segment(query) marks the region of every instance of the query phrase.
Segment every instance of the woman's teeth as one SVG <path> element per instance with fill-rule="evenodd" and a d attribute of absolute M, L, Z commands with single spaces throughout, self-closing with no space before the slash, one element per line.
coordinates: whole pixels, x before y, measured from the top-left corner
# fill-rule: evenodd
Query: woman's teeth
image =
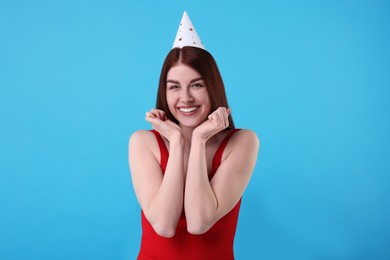
<path fill-rule="evenodd" d="M 179 108 L 180 111 L 187 113 L 194 111 L 197 107 L 190 107 L 186 108 Z"/>

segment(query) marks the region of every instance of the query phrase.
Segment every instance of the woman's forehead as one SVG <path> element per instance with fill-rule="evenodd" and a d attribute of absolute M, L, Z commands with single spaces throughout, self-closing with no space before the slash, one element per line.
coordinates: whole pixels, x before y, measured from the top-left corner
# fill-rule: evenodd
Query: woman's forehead
<path fill-rule="evenodd" d="M 168 71 L 167 76 L 167 81 L 171 80 L 180 81 L 190 81 L 194 79 L 198 79 L 202 78 L 202 75 L 197 71 L 191 67 L 187 65 L 181 63 L 179 64 L 174 66 Z"/>

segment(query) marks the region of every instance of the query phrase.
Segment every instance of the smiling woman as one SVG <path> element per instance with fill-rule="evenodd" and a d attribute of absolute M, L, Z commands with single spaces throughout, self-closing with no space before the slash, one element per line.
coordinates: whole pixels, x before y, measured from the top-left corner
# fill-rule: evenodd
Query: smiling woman
<path fill-rule="evenodd" d="M 242 196 L 250 180 L 257 159 L 259 141 L 255 133 L 249 130 L 236 129 L 230 114 L 223 82 L 216 63 L 211 54 L 204 49 L 186 13 L 184 13 L 182 21 L 174 47 L 167 56 L 163 65 L 160 77 L 156 108 L 146 113 L 146 120 L 152 124 L 153 131 L 137 130 L 131 137 L 129 143 L 129 162 L 134 189 L 142 210 L 141 216 L 143 233 L 138 259 L 234 259 L 233 245 Z"/>

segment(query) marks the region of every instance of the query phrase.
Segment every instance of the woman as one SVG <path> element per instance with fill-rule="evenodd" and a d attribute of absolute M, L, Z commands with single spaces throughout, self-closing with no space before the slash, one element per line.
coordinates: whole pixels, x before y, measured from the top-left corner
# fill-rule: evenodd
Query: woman
<path fill-rule="evenodd" d="M 243 193 L 249 181 L 256 162 L 259 144 L 256 134 L 249 130 L 239 130 L 235 128 L 226 97 L 223 82 L 216 64 L 210 53 L 203 49 L 203 45 L 191 41 L 193 45 L 175 46 L 166 57 L 160 77 L 156 108 L 146 113 L 146 120 L 152 124 L 153 131 L 137 131 L 131 137 L 129 143 L 129 161 L 134 189 L 142 210 L 142 235 L 141 248 L 138 259 L 234 259 L 233 245 L 241 199 Z M 185 12 L 182 21 L 187 18 L 191 32 L 195 31 Z"/>

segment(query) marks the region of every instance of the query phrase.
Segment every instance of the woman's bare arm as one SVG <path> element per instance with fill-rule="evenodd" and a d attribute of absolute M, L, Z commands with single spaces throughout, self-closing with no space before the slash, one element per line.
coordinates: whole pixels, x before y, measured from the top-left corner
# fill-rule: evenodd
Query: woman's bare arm
<path fill-rule="evenodd" d="M 178 135 L 170 140 L 169 147 L 170 152 L 164 176 L 159 162 L 159 150 L 157 141 L 153 133 L 146 131 L 137 131 L 131 137 L 129 143 L 129 162 L 134 189 L 138 200 L 145 216 L 159 235 L 166 237 L 172 237 L 175 233 L 177 224 L 183 208 L 184 173 L 183 164 L 183 139 Z M 156 122 L 157 125 L 162 122 Z"/>
<path fill-rule="evenodd" d="M 224 153 L 228 154 L 223 161 L 211 181 L 209 181 L 208 176 L 206 158 L 206 139 L 196 134 L 193 135 L 187 173 L 185 191 L 185 199 L 184 203 L 186 215 L 188 231 L 193 234 L 200 234 L 204 233 L 235 206 L 241 197 L 249 181 L 256 163 L 259 146 L 259 140 L 254 132 L 247 130 L 243 130 L 233 135 L 226 148 Z"/>

